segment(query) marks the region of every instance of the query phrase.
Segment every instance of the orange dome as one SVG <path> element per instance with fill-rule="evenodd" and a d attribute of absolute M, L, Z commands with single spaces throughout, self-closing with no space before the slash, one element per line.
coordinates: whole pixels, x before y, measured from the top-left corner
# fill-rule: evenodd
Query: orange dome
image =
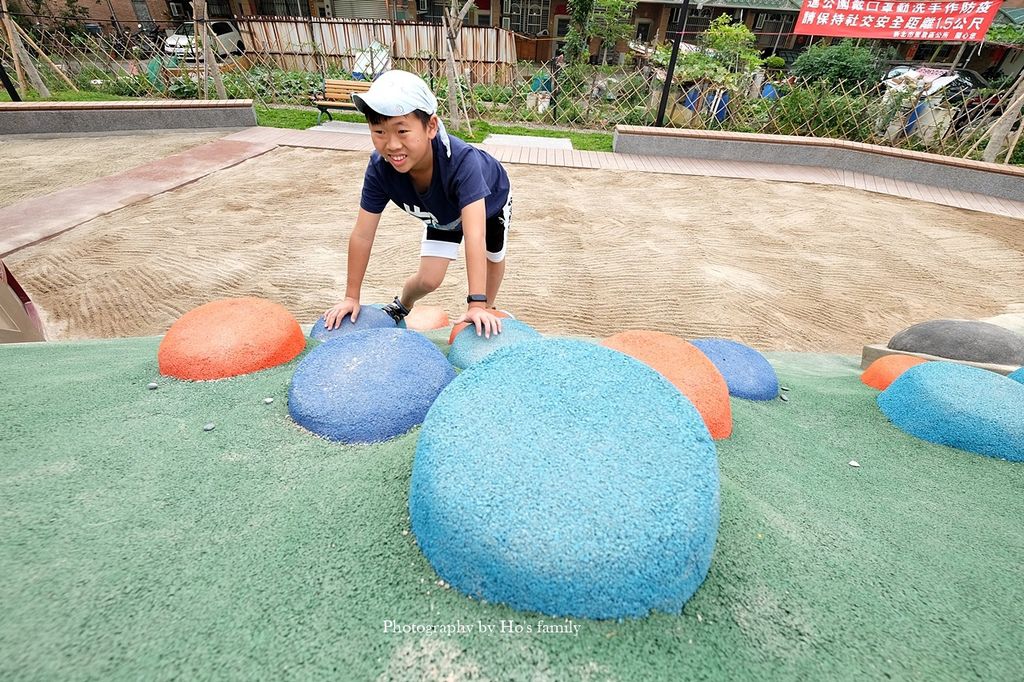
<path fill-rule="evenodd" d="M 448 341 L 449 345 L 453 344 L 455 337 L 469 324 L 464 322 L 456 325 L 453 328 Z M 504 311 L 495 309 L 488 309 L 492 314 L 499 318 L 506 319 L 510 319 L 513 317 Z"/>
<path fill-rule="evenodd" d="M 161 374 L 179 379 L 194 380 L 213 380 L 244 374 L 283 364 L 296 357 L 305 348 L 305 337 L 297 321 L 284 307 L 271 301 L 257 298 L 220 299 L 191 310 L 176 321 L 167 332 L 158 349 L 158 363 Z"/>
<path fill-rule="evenodd" d="M 717 440 L 729 437 L 733 428 L 727 383 L 719 370 L 696 346 L 675 336 L 655 331 L 627 331 L 612 336 L 602 341 L 603 345 L 631 356 L 643 362 L 663 375 L 690 399 L 701 415 L 712 437 Z"/>
<path fill-rule="evenodd" d="M 887 389 L 891 383 L 909 368 L 928 361 L 924 359 L 913 356 L 898 354 L 891 354 L 878 358 L 861 374 L 861 381 L 865 384 L 881 391 Z"/>
<path fill-rule="evenodd" d="M 406 328 L 416 331 L 427 331 L 447 327 L 450 323 L 448 315 L 444 309 L 439 306 L 429 305 L 417 305 L 412 310 L 409 315 L 405 317 Z"/>

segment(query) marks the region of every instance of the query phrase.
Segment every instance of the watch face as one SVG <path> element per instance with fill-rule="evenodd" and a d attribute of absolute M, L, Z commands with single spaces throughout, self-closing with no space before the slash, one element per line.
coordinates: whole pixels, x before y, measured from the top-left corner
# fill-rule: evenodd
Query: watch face
<path fill-rule="evenodd" d="M 467 303 L 478 302 L 482 302 L 487 303 L 487 296 L 480 294 L 470 294 L 467 298 Z"/>

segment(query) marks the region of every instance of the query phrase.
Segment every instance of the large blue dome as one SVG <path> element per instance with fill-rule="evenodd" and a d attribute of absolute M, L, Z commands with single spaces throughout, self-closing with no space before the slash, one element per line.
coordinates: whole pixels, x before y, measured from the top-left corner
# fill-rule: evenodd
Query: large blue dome
<path fill-rule="evenodd" d="M 412 472 L 410 507 L 412 526 L 420 547 L 441 578 L 467 595 L 551 615 L 599 618 L 641 617 L 655 609 L 676 614 L 702 583 L 709 569 L 719 522 L 719 484 L 715 446 L 696 408 L 671 384 L 648 366 L 616 351 L 579 341 L 538 339 L 499 350 L 462 373 L 435 401 L 421 431 Z"/>

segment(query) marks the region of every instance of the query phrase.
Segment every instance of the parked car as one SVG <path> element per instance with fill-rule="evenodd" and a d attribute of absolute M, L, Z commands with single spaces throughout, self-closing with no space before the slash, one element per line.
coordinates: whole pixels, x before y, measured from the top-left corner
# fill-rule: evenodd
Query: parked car
<path fill-rule="evenodd" d="M 217 58 L 223 58 L 229 55 L 240 55 L 244 53 L 245 47 L 241 35 L 238 30 L 230 21 L 212 21 L 209 26 L 218 40 L 210 45 Z M 164 52 L 169 55 L 189 60 L 202 59 L 202 54 L 197 54 L 194 22 L 185 22 L 176 29 L 173 34 L 166 39 L 164 46 Z"/>

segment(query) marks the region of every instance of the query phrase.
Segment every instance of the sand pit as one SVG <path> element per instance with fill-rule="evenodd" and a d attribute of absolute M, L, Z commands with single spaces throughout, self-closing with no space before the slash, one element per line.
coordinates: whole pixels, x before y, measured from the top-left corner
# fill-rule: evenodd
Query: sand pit
<path fill-rule="evenodd" d="M 508 275 L 498 303 L 543 332 L 603 337 L 633 327 L 691 336 L 729 337 L 763 350 L 809 350 L 857 353 L 865 342 L 886 338 L 915 322 L 938 317 L 978 318 L 1012 311 L 1022 294 L 1005 283 L 1024 281 L 1024 223 L 1017 220 L 842 188 L 745 180 L 510 165 L 514 196 Z M 274 151 L 142 203 L 96 219 L 47 242 L 18 251 L 5 259 L 45 313 L 50 339 L 161 335 L 179 315 L 207 301 L 228 296 L 260 296 L 280 302 L 302 322 L 310 322 L 343 295 L 347 236 L 355 217 L 366 154 L 280 147 Z M 421 224 L 392 206 L 385 211 L 363 290 L 363 302 L 388 302 L 417 264 Z M 461 313 L 466 288 L 463 262 L 454 263 L 442 288 L 424 301 Z"/>
<path fill-rule="evenodd" d="M 65 138 L 0 138 L 0 187 L 4 188 L 0 196 L 0 206 L 7 206 L 23 200 L 44 195 L 98 178 L 124 171 L 137 166 L 222 137 L 225 133 L 216 131 L 192 132 L 175 131 L 163 133 L 135 133 L 128 135 L 111 135 Z"/>

